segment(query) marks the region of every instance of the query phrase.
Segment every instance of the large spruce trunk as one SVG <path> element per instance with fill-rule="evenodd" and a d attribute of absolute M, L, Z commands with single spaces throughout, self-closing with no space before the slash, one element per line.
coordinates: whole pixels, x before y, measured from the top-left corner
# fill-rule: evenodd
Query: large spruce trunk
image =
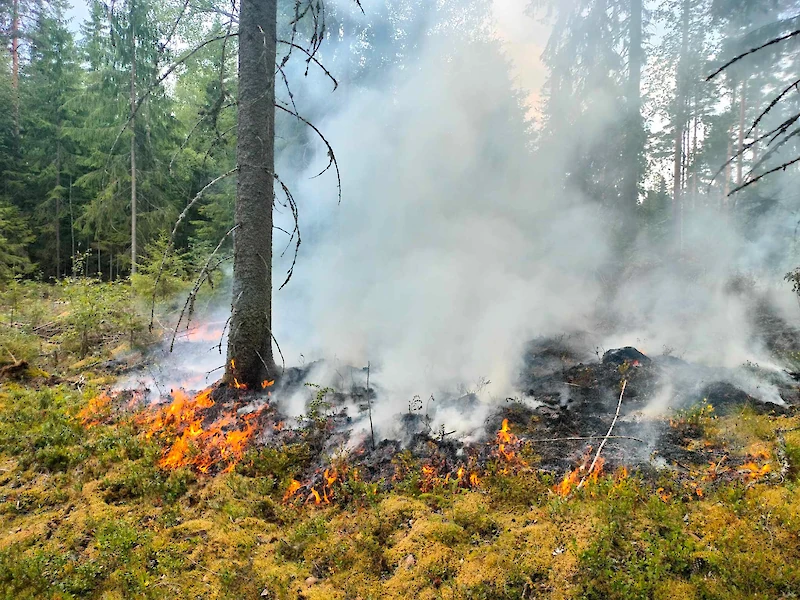
<path fill-rule="evenodd" d="M 250 389 L 258 389 L 263 381 L 277 378 L 277 369 L 273 360 L 271 335 L 272 245 L 274 182 L 275 68 L 277 16 L 277 0 L 240 0 L 238 90 L 238 132 L 237 151 L 238 177 L 235 213 L 233 293 L 226 378 L 228 385 L 245 385 Z"/>

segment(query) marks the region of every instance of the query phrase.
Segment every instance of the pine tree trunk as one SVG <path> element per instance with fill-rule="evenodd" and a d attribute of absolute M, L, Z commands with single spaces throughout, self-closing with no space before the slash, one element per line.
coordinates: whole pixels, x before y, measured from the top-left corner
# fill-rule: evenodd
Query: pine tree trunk
<path fill-rule="evenodd" d="M 130 155 L 131 187 L 131 274 L 136 274 L 137 258 L 137 185 L 136 162 L 136 120 L 135 116 L 136 100 L 136 42 L 134 26 L 134 7 L 132 3 L 130 14 L 131 16 L 130 32 L 131 40 L 131 48 L 130 101 L 130 116 L 131 120 L 130 124 L 131 132 Z"/>
<path fill-rule="evenodd" d="M 744 144 L 745 121 L 746 109 L 746 80 L 742 80 L 742 84 L 740 100 L 740 108 L 738 138 L 738 149 L 737 174 L 737 187 L 742 185 L 743 181 L 743 166 Z"/>
<path fill-rule="evenodd" d="M 72 175 L 70 175 L 69 191 L 68 196 L 69 201 L 70 223 L 71 251 L 71 260 L 70 271 L 74 277 L 75 271 L 74 267 L 75 263 L 75 236 L 74 217 L 72 199 Z"/>
<path fill-rule="evenodd" d="M 275 379 L 278 373 L 273 358 L 271 332 L 272 258 L 272 242 L 274 183 L 275 68 L 277 15 L 277 0 L 240 0 L 237 150 L 238 176 L 235 215 L 233 291 L 232 311 L 228 343 L 228 357 L 225 380 L 230 385 L 258 389 L 264 380 Z"/>
<path fill-rule="evenodd" d="M 724 180 L 722 204 L 721 205 L 724 210 L 728 205 L 728 196 L 731 190 L 730 186 L 732 173 L 731 164 L 733 148 L 732 131 L 729 127 L 728 132 L 728 140 L 726 158 L 726 163 Z"/>
<path fill-rule="evenodd" d="M 697 160 L 698 144 L 698 125 L 697 102 L 696 94 L 693 99 L 693 127 L 692 138 L 691 171 L 691 180 L 692 208 L 695 209 L 696 207 L 698 191 L 698 173 L 696 161 Z"/>
<path fill-rule="evenodd" d="M 624 235 L 631 239 L 635 238 L 635 218 L 638 209 L 639 187 L 642 177 L 641 161 L 644 150 L 644 136 L 641 112 L 641 73 L 644 60 L 643 51 L 643 7 L 642 0 L 630 0 L 629 43 L 629 64 L 628 83 L 626 96 L 628 115 L 626 130 L 628 138 L 624 176 L 622 208 L 627 231 Z"/>
<path fill-rule="evenodd" d="M 14 127 L 15 137 L 18 141 L 20 134 L 20 117 L 19 94 L 19 58 L 20 36 L 20 25 L 19 0 L 13 0 L 12 11 L 12 28 L 11 35 L 12 65 L 12 79 L 14 120 Z"/>
<path fill-rule="evenodd" d="M 60 279 L 61 250 L 60 227 L 60 209 L 61 165 L 61 145 L 59 140 L 57 143 L 56 170 L 56 186 L 57 192 L 55 200 L 54 229 L 55 229 L 56 279 Z M 58 134 L 60 138 L 60 125 L 58 128 Z"/>
<path fill-rule="evenodd" d="M 684 148 L 683 144 L 684 130 L 686 123 L 686 65 L 688 58 L 688 45 L 690 10 L 689 0 L 684 0 L 682 11 L 682 30 L 681 53 L 679 59 L 676 76 L 676 97 L 674 167 L 673 190 L 673 216 L 680 248 L 682 247 L 683 227 L 683 192 L 682 188 L 683 180 L 683 158 Z"/>

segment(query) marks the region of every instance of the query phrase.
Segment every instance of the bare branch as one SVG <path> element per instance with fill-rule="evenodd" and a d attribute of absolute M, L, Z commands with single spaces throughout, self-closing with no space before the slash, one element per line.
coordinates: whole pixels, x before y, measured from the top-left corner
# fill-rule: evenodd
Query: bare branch
<path fill-rule="evenodd" d="M 187 330 L 190 323 L 196 297 L 202 285 L 211 271 L 210 266 L 213 258 L 220 249 L 230 234 L 234 232 L 239 226 L 235 224 L 223 237 L 208 258 L 196 281 L 192 290 L 188 295 L 174 330 L 170 345 L 170 352 L 173 351 L 176 336 L 184 316 L 188 313 L 186 323 Z"/>
<path fill-rule="evenodd" d="M 311 128 L 323 142 L 327 148 L 328 152 L 329 162 L 327 166 L 319 173 L 312 178 L 318 177 L 326 172 L 333 166 L 335 170 L 337 178 L 338 198 L 340 204 L 342 197 L 341 177 L 338 163 L 331 145 L 318 128 L 309 121 L 290 109 L 276 102 L 275 107 L 293 116 Z"/>
<path fill-rule="evenodd" d="M 178 59 L 153 83 L 137 101 L 126 122 L 119 131 L 109 151 L 109 157 L 113 154 L 114 150 L 122 135 L 128 128 L 146 99 L 150 97 L 155 89 L 162 83 L 181 65 L 207 45 L 218 41 L 227 40 L 229 37 L 238 36 L 238 32 L 227 34 L 224 36 L 218 36 L 205 41 L 198 45 Z"/>
<path fill-rule="evenodd" d="M 800 35 L 800 29 L 798 29 L 782 36 L 773 39 L 757 47 L 751 49 L 737 56 L 730 60 L 706 78 L 706 81 L 710 81 L 726 69 L 737 62 L 750 55 L 770 46 L 780 43 L 796 36 Z"/>
<path fill-rule="evenodd" d="M 776 172 L 784 170 L 790 166 L 799 162 L 800 162 L 800 156 L 794 159 L 786 162 L 779 166 L 769 170 L 733 189 L 728 195 L 730 196 L 737 192 L 742 190 L 754 184 L 765 177 Z"/>
<path fill-rule="evenodd" d="M 600 444 L 592 462 L 586 474 L 579 483 L 577 487 L 579 489 L 583 486 L 587 478 L 590 476 L 594 469 L 604 447 L 610 437 L 614 427 L 618 419 L 624 394 L 627 384 L 627 380 L 624 379 L 617 407 L 616 412 L 608 431 L 603 440 Z"/>
<path fill-rule="evenodd" d="M 597 439 L 620 439 L 636 441 L 642 443 L 646 443 L 642 439 L 630 436 L 619 436 L 612 435 L 608 436 L 580 436 L 557 438 L 533 439 L 527 440 L 524 438 L 520 438 L 521 440 L 530 443 L 553 443 L 567 441 L 589 441 Z"/>
<path fill-rule="evenodd" d="M 307 65 L 313 62 L 317 65 L 332 82 L 334 86 L 332 91 L 335 91 L 338 87 L 338 82 L 322 63 L 313 55 L 301 46 L 291 41 L 277 40 L 279 43 L 287 45 L 306 54 L 307 58 L 306 61 Z M 308 73 L 308 65 L 306 71 L 306 76 Z"/>
<path fill-rule="evenodd" d="M 169 34 L 163 43 L 159 45 L 159 54 L 163 53 L 168 46 L 176 32 L 180 22 L 185 14 L 186 11 L 189 4 L 190 0 L 185 0 L 184 4 L 181 10 L 173 24 L 172 28 Z"/>
<path fill-rule="evenodd" d="M 228 177 L 239 170 L 235 168 L 219 176 L 204 186 L 188 204 L 178 218 L 174 226 L 163 255 L 161 263 L 154 283 L 151 307 L 151 321 L 149 327 L 151 331 L 153 327 L 155 306 L 156 295 L 161 276 L 162 276 L 167 256 L 173 245 L 178 228 L 188 214 L 191 209 L 202 197 L 207 190 L 220 181 Z"/>
<path fill-rule="evenodd" d="M 289 241 L 281 256 L 285 254 L 296 235 L 296 241 L 292 263 L 287 273 L 287 277 L 279 289 L 283 289 L 291 279 L 297 260 L 301 243 L 301 239 L 299 225 L 299 212 L 295 201 L 289 189 L 276 173 L 274 177 L 281 187 L 283 191 L 293 216 L 295 225 L 294 230 L 291 232 Z"/>
<path fill-rule="evenodd" d="M 771 110 L 776 105 L 794 88 L 797 88 L 798 84 L 800 84 L 800 79 L 797 79 L 772 100 L 769 104 L 754 121 L 745 135 L 748 137 L 759 124 L 761 121 Z"/>

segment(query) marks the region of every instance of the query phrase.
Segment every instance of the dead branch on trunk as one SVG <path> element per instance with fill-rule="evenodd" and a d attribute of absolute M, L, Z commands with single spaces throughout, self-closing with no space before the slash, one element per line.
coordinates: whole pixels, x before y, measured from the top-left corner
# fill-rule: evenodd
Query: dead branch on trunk
<path fill-rule="evenodd" d="M 797 157 L 763 173 L 754 178 L 750 179 L 746 182 L 732 190 L 729 195 L 731 195 L 752 185 L 771 174 L 784 170 L 790 166 L 799 162 L 800 162 L 800 157 Z"/>
<path fill-rule="evenodd" d="M 283 231 L 291 236 L 281 256 L 284 256 L 296 235 L 296 240 L 293 259 L 284 282 L 279 288 L 279 290 L 286 286 L 292 277 L 298 256 L 301 243 L 301 239 L 299 225 L 299 211 L 290 190 L 276 173 L 274 177 L 281 187 L 286 198 L 286 204 L 283 206 L 290 208 L 293 216 L 295 226 L 292 232 Z"/>
<path fill-rule="evenodd" d="M 168 254 L 170 252 L 176 236 L 178 228 L 188 214 L 191 209 L 202 197 L 205 192 L 215 184 L 224 179 L 237 172 L 238 168 L 233 168 L 224 174 L 219 176 L 204 186 L 188 204 L 179 216 L 174 226 L 163 255 L 161 263 L 154 283 L 151 301 L 151 319 L 149 329 L 152 332 L 154 318 L 156 297 L 159 282 L 161 278 Z"/>
<path fill-rule="evenodd" d="M 797 36 L 800 35 L 800 30 L 796 30 L 784 35 L 773 39 L 757 47 L 751 49 L 733 58 L 719 68 L 706 78 L 706 82 L 712 80 L 726 69 L 748 56 L 768 47 L 782 42 Z"/>
<path fill-rule="evenodd" d="M 312 62 L 319 67 L 332 82 L 334 87 L 332 91 L 335 91 L 338 87 L 338 82 L 335 78 L 321 62 L 317 58 L 304 48 L 292 41 L 280 40 L 280 39 L 276 41 L 281 44 L 288 45 L 292 49 L 296 49 L 302 52 L 307 56 L 306 61 L 306 68 L 305 75 L 307 76 L 310 65 Z M 286 63 L 282 61 L 281 68 Z M 290 53 L 287 53 L 286 57 L 290 57 Z"/>
<path fill-rule="evenodd" d="M 755 164 L 751 166 L 745 182 L 741 183 L 726 195 L 730 196 L 754 184 L 769 175 L 784 170 L 794 164 L 800 162 L 800 158 L 787 161 L 756 176 L 755 171 L 762 165 L 793 137 L 800 133 L 800 129 L 796 129 L 787 135 L 789 128 L 800 119 L 800 112 L 791 116 L 769 132 L 759 136 L 750 143 L 742 145 L 720 168 L 713 176 L 709 185 L 709 189 L 718 176 L 731 164 L 736 160 L 740 160 L 743 155 L 761 141 L 769 137 L 766 152 Z M 749 56 L 766 48 L 783 42 L 800 35 L 800 29 L 796 29 L 783 35 L 773 38 L 762 44 L 738 55 L 724 64 L 705 79 L 710 81 L 734 64 Z M 766 116 L 794 89 L 800 91 L 800 79 L 796 79 L 773 98 L 754 120 L 746 133 L 747 137 L 751 135 Z M 771 147 L 781 136 L 785 136 L 775 147 Z"/>
<path fill-rule="evenodd" d="M 329 162 L 324 169 L 312 177 L 312 179 L 320 176 L 326 172 L 333 166 L 336 173 L 339 204 L 341 202 L 342 196 L 341 177 L 338 162 L 334 153 L 332 146 L 318 128 L 309 121 L 297 113 L 279 103 L 275 103 L 275 107 L 293 116 L 311 128 L 323 142 L 326 145 Z"/>
<path fill-rule="evenodd" d="M 194 308 L 194 303 L 197 295 L 203 283 L 204 283 L 211 271 L 211 263 L 215 255 L 219 251 L 229 235 L 233 233 L 239 226 L 235 224 L 223 237 L 208 258 L 195 283 L 191 292 L 189 293 L 174 330 L 170 345 L 170 352 L 174 350 L 174 345 L 177 333 L 184 316 L 186 314 L 186 326 L 188 330 Z"/>

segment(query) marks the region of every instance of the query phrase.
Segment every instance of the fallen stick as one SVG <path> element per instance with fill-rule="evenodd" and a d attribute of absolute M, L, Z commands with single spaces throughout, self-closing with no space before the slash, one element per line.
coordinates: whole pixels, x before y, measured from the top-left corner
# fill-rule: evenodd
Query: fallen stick
<path fill-rule="evenodd" d="M 779 474 L 779 481 L 784 481 L 790 470 L 790 465 L 786 449 L 785 430 L 779 428 L 776 432 L 776 450 L 775 452 L 777 460 L 781 463 L 781 468 Z"/>
<path fill-rule="evenodd" d="M 602 451 L 611 434 L 619 416 L 621 405 L 627 384 L 627 380 L 624 380 L 614 418 L 607 433 L 600 444 L 588 471 L 576 488 L 579 489 L 583 486 L 587 478 L 590 476 L 594 469 Z"/>
<path fill-rule="evenodd" d="M 520 441 L 531 443 L 546 443 L 568 441 L 589 441 L 597 439 L 623 439 L 636 441 L 642 443 L 646 443 L 642 439 L 630 436 L 613 435 L 609 436 L 593 436 L 571 437 L 537 439 L 530 439 L 520 438 Z"/>

